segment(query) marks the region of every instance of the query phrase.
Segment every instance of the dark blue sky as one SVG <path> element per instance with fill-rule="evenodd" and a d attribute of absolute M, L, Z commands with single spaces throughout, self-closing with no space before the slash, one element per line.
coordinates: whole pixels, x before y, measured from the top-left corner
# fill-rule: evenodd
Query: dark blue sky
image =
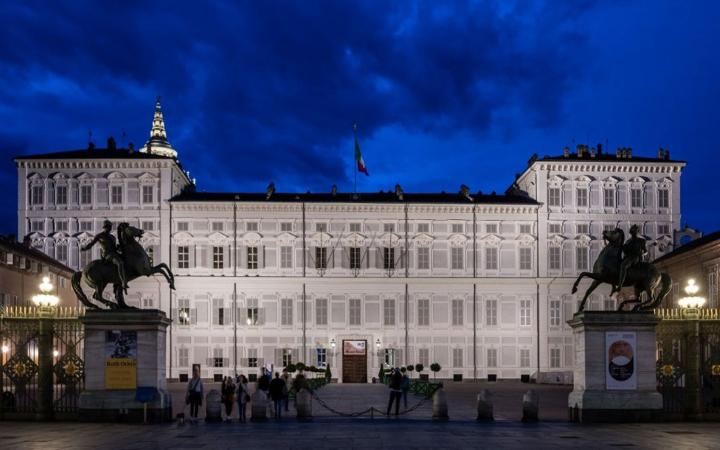
<path fill-rule="evenodd" d="M 161 94 L 169 138 L 202 191 L 257 191 L 274 181 L 279 191 L 329 191 L 332 184 L 351 191 L 353 175 L 352 123 L 359 123 L 362 149 L 371 177 L 359 176 L 359 190 L 391 189 L 397 181 L 408 191 L 457 191 L 461 182 L 476 190 L 503 192 L 532 154 L 557 154 L 571 142 L 633 147 L 635 154 L 655 155 L 659 145 L 670 149 L 672 158 L 689 161 L 682 182 L 683 220 L 707 232 L 720 228 L 718 189 L 720 106 L 720 2 L 637 1 L 455 2 L 354 1 L 232 2 L 165 2 L 127 1 L 73 2 L 3 1 L 0 5 L 0 185 L 0 232 L 16 232 L 16 175 L 11 156 L 87 147 L 89 129 L 101 147 L 110 134 L 120 141 L 123 130 L 138 148 L 148 138 L 155 96 Z"/>

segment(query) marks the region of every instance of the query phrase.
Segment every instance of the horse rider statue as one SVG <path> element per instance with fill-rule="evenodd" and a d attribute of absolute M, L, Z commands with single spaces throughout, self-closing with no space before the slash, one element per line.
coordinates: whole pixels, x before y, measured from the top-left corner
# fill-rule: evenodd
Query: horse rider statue
<path fill-rule="evenodd" d="M 619 277 L 618 283 L 615 287 L 614 285 L 610 295 L 612 295 L 623 287 L 627 276 L 628 269 L 636 265 L 643 260 L 647 253 L 646 244 L 646 240 L 642 237 L 638 237 L 639 228 L 637 224 L 633 224 L 630 229 L 631 238 L 626 241 L 622 247 L 623 258 L 620 264 Z"/>
<path fill-rule="evenodd" d="M 82 247 L 82 251 L 88 251 L 97 243 L 99 243 L 101 250 L 101 259 L 104 261 L 110 262 L 115 265 L 124 291 L 127 294 L 128 287 L 124 261 L 118 251 L 118 247 L 116 239 L 111 233 L 112 227 L 112 222 L 106 219 L 103 224 L 103 231 L 97 234 L 92 241 Z"/>

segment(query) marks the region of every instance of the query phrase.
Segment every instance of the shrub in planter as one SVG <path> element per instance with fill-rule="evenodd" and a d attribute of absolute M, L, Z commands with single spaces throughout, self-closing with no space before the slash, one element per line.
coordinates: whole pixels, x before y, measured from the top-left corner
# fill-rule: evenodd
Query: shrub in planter
<path fill-rule="evenodd" d="M 409 365 L 406 367 L 407 373 L 408 371 L 408 376 L 412 377 L 411 376 L 411 375 L 414 370 L 414 366 L 413 365 Z"/>
<path fill-rule="evenodd" d="M 435 379 L 437 372 L 438 372 L 441 370 L 441 366 L 437 363 L 432 363 L 430 367 L 431 371 L 435 372 L 434 373 L 433 376 Z"/>
<path fill-rule="evenodd" d="M 292 373 L 296 372 L 297 368 L 296 365 L 291 363 L 292 364 L 288 364 L 288 365 L 285 369 L 287 372 L 292 374 Z"/>
<path fill-rule="evenodd" d="M 296 367 L 299 372 L 303 372 L 303 371 L 307 370 L 307 366 L 303 363 L 302 362 L 298 362 L 297 364 L 296 362 Z"/>
<path fill-rule="evenodd" d="M 419 364 L 419 363 L 415 365 L 415 371 L 417 371 L 419 375 L 424 369 L 424 368 L 423 364 Z"/>
<path fill-rule="evenodd" d="M 400 368 L 401 373 L 405 374 L 407 369 L 406 370 L 406 366 L 405 368 L 404 366 Z"/>

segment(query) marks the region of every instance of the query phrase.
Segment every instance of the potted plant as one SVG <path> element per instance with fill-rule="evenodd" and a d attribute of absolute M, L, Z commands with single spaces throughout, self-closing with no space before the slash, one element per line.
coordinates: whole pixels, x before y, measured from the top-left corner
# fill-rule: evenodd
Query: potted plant
<path fill-rule="evenodd" d="M 433 379 L 437 378 L 436 377 L 437 372 L 438 372 L 442 369 L 440 365 L 437 363 L 432 363 L 430 367 L 431 371 L 433 371 Z"/>
<path fill-rule="evenodd" d="M 415 365 L 415 371 L 418 372 L 418 376 L 420 379 L 421 373 L 424 369 L 424 365 L 419 363 Z"/>
<path fill-rule="evenodd" d="M 288 364 L 285 369 L 288 373 L 293 374 L 297 369 L 296 365 L 291 363 L 292 364 Z"/>
<path fill-rule="evenodd" d="M 298 371 L 301 373 L 306 370 L 307 367 L 304 363 L 300 362 L 299 362 L 295 364 L 295 365 Z"/>
<path fill-rule="evenodd" d="M 407 373 L 408 371 L 408 375 L 411 379 L 411 375 L 414 370 L 414 366 L 413 365 L 409 365 L 406 367 Z"/>

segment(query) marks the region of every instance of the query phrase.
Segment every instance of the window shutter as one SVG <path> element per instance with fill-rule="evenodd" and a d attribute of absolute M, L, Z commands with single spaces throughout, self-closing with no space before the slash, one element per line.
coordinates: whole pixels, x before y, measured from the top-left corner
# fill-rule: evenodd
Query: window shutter
<path fill-rule="evenodd" d="M 265 321 L 265 308 L 261 307 L 258 307 L 258 325 L 264 325 Z"/>
<path fill-rule="evenodd" d="M 238 260 L 239 262 L 238 267 L 242 269 L 247 269 L 247 246 L 243 245 L 239 245 L 238 248 L 239 257 Z"/>
<path fill-rule="evenodd" d="M 194 325 L 195 324 L 197 324 L 197 310 L 196 308 L 192 308 L 190 311 L 190 323 Z"/>
<path fill-rule="evenodd" d="M 265 268 L 265 246 L 263 245 L 259 245 L 258 248 L 258 268 Z"/>

